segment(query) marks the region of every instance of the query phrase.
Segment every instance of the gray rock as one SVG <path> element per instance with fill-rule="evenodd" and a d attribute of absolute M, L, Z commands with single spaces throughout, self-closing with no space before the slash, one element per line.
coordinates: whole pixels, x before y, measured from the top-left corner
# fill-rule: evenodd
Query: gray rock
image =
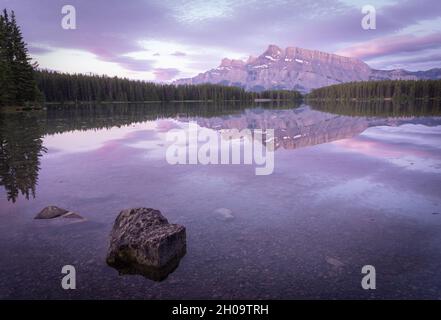
<path fill-rule="evenodd" d="M 48 206 L 42 210 L 36 215 L 35 219 L 51 219 L 59 217 L 69 212 L 68 211 L 68 210 L 63 209 L 56 206 Z"/>
<path fill-rule="evenodd" d="M 152 280 L 161 281 L 178 266 L 180 259 L 186 254 L 186 231 L 185 227 L 175 224 L 169 224 L 166 218 L 157 210 L 149 208 L 137 208 L 135 209 L 128 209 L 121 211 L 116 219 L 110 235 L 111 239 L 106 261 L 109 266 L 113 267 L 123 274 L 140 274 Z"/>

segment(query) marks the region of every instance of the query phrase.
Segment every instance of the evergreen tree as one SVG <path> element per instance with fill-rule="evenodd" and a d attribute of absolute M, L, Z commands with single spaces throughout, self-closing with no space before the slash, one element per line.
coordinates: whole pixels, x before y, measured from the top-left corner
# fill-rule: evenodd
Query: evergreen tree
<path fill-rule="evenodd" d="M 2 105 L 7 100 L 6 85 L 6 75 L 7 71 L 6 54 L 5 46 L 6 40 L 6 23 L 4 17 L 0 13 L 0 105 Z"/>
<path fill-rule="evenodd" d="M 11 25 L 8 14 L 5 9 L 1 15 L 0 13 L 0 105 L 4 105 L 12 103 L 17 91 L 13 84 L 12 69 L 12 62 L 13 50 L 11 39 Z"/>
<path fill-rule="evenodd" d="M 0 105 L 24 105 L 28 102 L 33 102 L 41 98 L 34 77 L 34 70 L 37 66 L 32 64 L 20 28 L 17 23 L 14 11 L 12 11 L 10 16 L 6 8 L 0 16 Z"/>

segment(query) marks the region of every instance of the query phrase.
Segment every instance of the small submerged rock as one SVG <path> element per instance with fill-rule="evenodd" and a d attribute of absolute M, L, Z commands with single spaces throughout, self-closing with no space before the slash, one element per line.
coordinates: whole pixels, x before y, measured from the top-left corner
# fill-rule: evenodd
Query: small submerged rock
<path fill-rule="evenodd" d="M 82 216 L 77 213 L 55 206 L 48 206 L 42 210 L 36 215 L 34 219 L 52 219 L 60 217 L 67 218 L 81 219 L 84 220 Z"/>
<path fill-rule="evenodd" d="M 122 210 L 115 221 L 110 236 L 111 239 L 106 261 L 108 265 L 115 268 L 122 274 L 140 274 L 150 279 L 157 281 L 164 280 L 170 273 L 176 269 L 179 264 L 180 259 L 186 254 L 186 230 L 184 226 L 173 224 L 169 224 L 168 220 L 157 210 L 149 208 L 137 208 Z"/>
<path fill-rule="evenodd" d="M 326 257 L 326 262 L 334 267 L 339 268 L 343 267 L 344 265 L 344 263 L 337 259 L 332 257 Z"/>
<path fill-rule="evenodd" d="M 230 221 L 234 219 L 234 217 L 232 213 L 232 210 L 225 208 L 219 208 L 215 210 L 214 209 L 214 213 L 218 219 L 220 219 L 224 221 Z"/>

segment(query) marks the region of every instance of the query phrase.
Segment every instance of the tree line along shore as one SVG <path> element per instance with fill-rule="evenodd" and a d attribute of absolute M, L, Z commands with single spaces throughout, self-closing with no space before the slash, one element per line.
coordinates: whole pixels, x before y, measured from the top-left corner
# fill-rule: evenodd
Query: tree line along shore
<path fill-rule="evenodd" d="M 441 100 L 441 80 L 383 80 L 379 81 L 373 81 L 353 82 L 340 84 L 319 88 L 314 90 L 305 97 L 309 100 L 327 100 L 331 101 L 342 100 L 354 100 L 358 101 L 381 100 Z"/>
<path fill-rule="evenodd" d="M 355 82 L 333 85 L 316 89 L 309 94 L 303 95 L 299 92 L 294 90 L 269 90 L 258 92 L 251 92 L 239 87 L 211 84 L 187 85 L 162 84 L 114 77 L 78 74 L 69 74 L 42 70 L 34 71 L 34 80 L 39 91 L 38 97 L 46 103 L 57 103 L 74 104 L 86 102 L 159 102 L 184 101 L 249 101 L 280 100 L 287 101 L 312 100 L 341 101 L 373 101 L 392 100 L 396 101 L 429 100 L 441 100 L 441 80 L 394 80 Z"/>
<path fill-rule="evenodd" d="M 162 101 L 166 102 L 173 101 L 252 101 L 256 99 L 291 100 L 299 99 L 303 96 L 297 91 L 285 90 L 274 90 L 258 92 L 251 92 L 239 87 L 211 84 L 185 85 L 163 84 L 113 77 L 93 75 L 75 74 L 70 74 L 47 71 L 36 71 L 36 79 L 38 86 L 43 93 L 46 102 L 89 102 L 93 101 L 98 102 L 155 102 Z"/>

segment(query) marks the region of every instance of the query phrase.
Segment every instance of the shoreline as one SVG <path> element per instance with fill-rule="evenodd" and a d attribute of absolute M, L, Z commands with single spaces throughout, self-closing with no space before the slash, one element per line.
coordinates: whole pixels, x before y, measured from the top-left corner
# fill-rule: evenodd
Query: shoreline
<path fill-rule="evenodd" d="M 349 98 L 309 98 L 307 96 L 304 100 L 307 102 L 309 101 L 328 102 L 384 102 L 388 101 L 397 102 L 405 102 L 426 101 L 441 101 L 441 97 L 419 98 L 415 98 L 411 99 L 407 98 L 394 98 L 390 97 L 386 98 L 373 98 L 369 99 Z"/>

